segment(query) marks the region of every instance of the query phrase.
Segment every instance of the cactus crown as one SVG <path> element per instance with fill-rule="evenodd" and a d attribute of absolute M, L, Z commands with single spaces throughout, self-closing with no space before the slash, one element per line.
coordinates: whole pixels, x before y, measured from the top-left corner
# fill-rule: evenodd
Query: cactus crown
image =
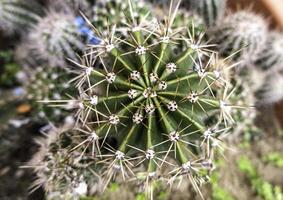
<path fill-rule="evenodd" d="M 80 94 L 79 99 L 68 101 L 78 109 L 78 130 L 82 132 L 84 136 L 73 141 L 70 150 L 82 151 L 81 156 L 88 156 L 97 161 L 93 171 L 102 176 L 106 186 L 114 178 L 118 181 L 133 177 L 145 182 L 146 189 L 152 192 L 152 181 L 164 179 L 172 183 L 183 175 L 193 182 L 194 187 L 206 179 L 207 172 L 212 169 L 212 153 L 214 148 L 219 147 L 220 143 L 218 139 L 227 129 L 226 127 L 221 129 L 217 126 L 224 120 L 229 119 L 229 105 L 225 102 L 229 96 L 219 95 L 227 85 L 222 80 L 221 71 L 217 71 L 213 63 L 214 55 L 201 40 L 195 39 L 194 30 L 183 31 L 184 27 L 173 28 L 178 8 L 178 4 L 174 10 L 171 2 L 169 16 L 157 24 L 153 29 L 151 25 L 142 24 L 135 18 L 132 4 L 129 0 L 129 13 L 127 25 L 127 39 L 122 39 L 116 35 L 116 25 L 108 29 L 108 33 L 104 35 L 93 26 L 97 36 L 101 38 L 101 43 L 96 45 L 90 45 L 80 63 L 70 60 L 74 65 L 74 72 L 79 75 L 70 82 L 75 81 Z M 208 120 L 211 115 L 215 116 L 215 111 L 219 113 L 216 122 Z M 226 97 L 221 99 L 215 96 Z"/>

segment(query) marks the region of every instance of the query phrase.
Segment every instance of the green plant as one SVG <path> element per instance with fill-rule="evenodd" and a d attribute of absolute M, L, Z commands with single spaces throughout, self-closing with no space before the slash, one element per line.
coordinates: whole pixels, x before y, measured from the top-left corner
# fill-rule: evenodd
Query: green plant
<path fill-rule="evenodd" d="M 279 186 L 274 186 L 268 182 L 263 180 L 258 174 L 257 170 L 253 165 L 247 156 L 242 156 L 238 161 L 238 165 L 240 170 L 245 174 L 250 181 L 253 187 L 253 188 L 257 193 L 257 194 L 265 200 L 282 200 L 283 196 L 283 194 Z"/>
<path fill-rule="evenodd" d="M 270 153 L 263 157 L 263 161 L 268 162 L 268 163 L 273 165 L 277 167 L 283 168 L 283 155 L 277 152 L 272 152 L 274 153 Z"/>

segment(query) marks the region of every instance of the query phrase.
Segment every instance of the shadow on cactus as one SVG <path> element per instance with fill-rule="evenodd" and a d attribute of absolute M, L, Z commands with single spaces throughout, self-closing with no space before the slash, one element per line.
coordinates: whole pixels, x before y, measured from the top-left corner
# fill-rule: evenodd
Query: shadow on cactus
<path fill-rule="evenodd" d="M 74 82 L 80 94 L 77 99 L 53 101 L 51 103 L 66 106 L 62 104 L 72 105 L 76 108 L 77 124 L 74 134 L 70 136 L 72 142 L 65 147 L 70 153 L 74 151 L 80 152 L 81 157 L 86 157 L 92 162 L 96 163 L 89 168 L 102 178 L 104 190 L 111 181 L 122 182 L 134 181 L 137 185 L 142 186 L 147 195 L 152 198 L 156 182 L 166 182 L 172 186 L 183 181 L 188 180 L 199 193 L 199 186 L 209 179 L 209 173 L 213 167 L 213 150 L 221 146 L 220 136 L 229 132 L 229 127 L 220 128 L 224 121 L 228 121 L 227 125 L 231 123 L 227 107 L 232 106 L 225 102 L 230 96 L 218 95 L 231 85 L 226 83 L 221 76 L 221 71 L 216 71 L 212 61 L 215 57 L 215 53 L 209 50 L 210 45 L 206 45 L 197 39 L 190 30 L 183 34 L 186 27 L 174 28 L 174 20 L 178 14 L 179 2 L 175 7 L 171 2 L 169 15 L 154 27 L 150 24 L 141 23 L 135 18 L 131 0 L 128 7 L 127 39 L 121 39 L 115 30 L 120 29 L 114 24 L 109 28 L 107 34 L 93 27 L 96 35 L 101 39 L 101 43 L 96 45 L 90 45 L 80 63 L 71 60 L 73 71 L 78 76 L 69 82 Z M 207 120 L 212 116 L 217 116 L 215 122 Z"/>

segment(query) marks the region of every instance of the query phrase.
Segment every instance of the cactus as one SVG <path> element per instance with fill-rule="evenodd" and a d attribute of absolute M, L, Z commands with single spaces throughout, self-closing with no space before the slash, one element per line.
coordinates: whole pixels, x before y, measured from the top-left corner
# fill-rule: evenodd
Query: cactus
<path fill-rule="evenodd" d="M 265 72 L 269 74 L 272 73 L 279 71 L 283 69 L 283 42 L 283 38 L 282 33 L 277 32 L 273 32 L 269 34 L 265 48 L 259 53 L 255 62 L 256 67 L 257 67 Z"/>
<path fill-rule="evenodd" d="M 93 8 L 93 11 L 94 15 L 92 19 L 90 19 L 95 27 L 98 27 L 102 32 L 103 30 L 106 34 L 108 28 L 115 24 L 122 29 L 116 30 L 124 34 L 126 33 L 125 27 L 119 26 L 127 23 L 128 13 L 127 14 L 123 13 L 126 11 L 130 11 L 128 6 L 127 1 L 119 0 L 98 0 Z M 134 0 L 132 1 L 132 5 L 134 8 L 134 16 L 137 20 L 142 21 L 146 18 L 145 17 L 149 20 L 148 15 L 150 15 L 150 6 L 143 0 Z M 152 26 L 156 25 L 154 23 Z"/>
<path fill-rule="evenodd" d="M 32 71 L 29 69 L 25 70 L 28 77 L 28 81 L 24 84 L 27 91 L 27 98 L 29 102 L 33 108 L 33 116 L 36 121 L 40 120 L 41 122 L 47 120 L 52 122 L 56 124 L 62 122 L 65 118 L 71 114 L 71 112 L 65 109 L 54 107 L 46 107 L 42 105 L 39 101 L 45 101 L 51 99 L 62 99 L 62 97 L 69 95 L 73 95 L 74 90 L 70 90 L 67 82 L 70 77 L 65 70 L 59 69 L 55 67 L 43 67 L 41 66 Z"/>
<path fill-rule="evenodd" d="M 283 85 L 283 77 L 281 74 L 277 73 L 278 74 L 272 74 L 267 76 L 265 79 L 263 86 L 257 91 L 256 92 L 256 97 L 258 101 L 259 104 L 271 104 L 275 103 L 279 101 L 283 98 L 283 89 L 282 91 Z"/>
<path fill-rule="evenodd" d="M 165 180 L 173 186 L 176 181 L 189 180 L 198 192 L 198 186 L 206 181 L 213 165 L 211 158 L 212 153 L 215 148 L 221 147 L 220 137 L 229 130 L 229 127 L 219 128 L 218 126 L 223 120 L 231 123 L 231 118 L 227 117 L 227 108 L 232 106 L 225 103 L 229 96 L 221 95 L 220 99 L 213 94 L 223 92 L 222 88 L 227 86 L 225 81 L 220 83 L 222 71 L 216 71 L 211 65 L 215 56 L 202 41 L 197 40 L 192 33 L 184 35 L 181 27 L 174 28 L 174 20 L 178 14 L 178 4 L 174 10 L 171 3 L 169 15 L 153 30 L 148 29 L 149 25 L 139 23 L 133 10 L 132 4 L 130 0 L 128 7 L 130 15 L 127 23 L 128 37 L 122 40 L 116 32 L 116 26 L 110 27 L 108 35 L 102 35 L 100 31 L 94 30 L 102 41 L 99 45 L 90 45 L 80 62 L 70 60 L 73 64 L 73 72 L 77 74 L 76 78 L 72 79 L 81 95 L 77 98 L 69 100 L 60 100 L 48 101 L 55 105 L 70 106 L 77 109 L 77 130 L 82 134 L 76 133 L 70 136 L 69 144 L 64 148 L 69 152 L 80 152 L 80 158 L 87 157 L 90 162 L 95 162 L 95 166 L 89 167 L 102 178 L 104 190 L 111 181 L 123 182 L 132 178 L 140 185 L 144 186 L 144 190 L 151 198 L 157 182 Z M 212 115 L 216 116 L 216 123 L 205 120 Z M 185 43 L 187 47 L 182 51 Z M 177 53 L 172 49 L 178 49 Z"/>
<path fill-rule="evenodd" d="M 88 177 L 95 181 L 94 175 L 89 171 L 87 169 L 88 166 L 83 164 L 79 159 L 83 160 L 80 156 L 79 152 L 75 152 L 75 151 L 70 154 L 64 147 L 68 145 L 63 138 L 68 138 L 70 132 L 68 131 L 69 127 L 62 127 L 59 129 L 53 127 L 45 133 L 45 138 L 42 138 L 35 140 L 39 147 L 39 150 L 29 162 L 25 167 L 35 166 L 33 168 L 37 175 L 37 179 L 31 187 L 31 191 L 35 190 L 42 186 L 43 186 L 46 192 L 49 199 L 73 199 L 77 197 L 86 195 L 87 189 L 86 181 L 86 177 Z M 87 182 L 93 187 L 95 187 L 96 183 Z"/>
<path fill-rule="evenodd" d="M 32 1 L 20 0 L 0 0 L 0 29 L 3 33 L 8 34 L 10 34 L 16 32 L 21 32 L 25 30 L 36 22 L 39 17 L 38 18 L 38 13 L 35 12 L 37 10 L 33 7 L 39 8 L 39 7 L 36 3 Z M 39 13 L 40 9 L 37 9 Z"/>
<path fill-rule="evenodd" d="M 78 14 L 81 12 L 83 12 L 85 15 L 90 16 L 91 14 L 91 2 L 90 4 L 88 0 L 55 0 L 57 1 L 48 0 L 48 4 L 54 8 L 61 11 L 68 11 L 66 12 L 72 11 Z"/>
<path fill-rule="evenodd" d="M 188 0 L 190 1 L 185 1 L 183 2 L 185 7 L 188 7 L 199 15 L 202 16 L 207 26 L 209 27 L 213 26 L 217 24 L 219 20 L 222 20 L 224 16 L 226 8 L 226 0 Z"/>
<path fill-rule="evenodd" d="M 235 60 L 242 60 L 244 64 L 252 62 L 260 51 L 264 48 L 267 37 L 267 27 L 266 23 L 262 17 L 246 11 L 239 11 L 229 15 L 222 21 L 218 25 L 215 29 L 211 31 L 211 36 L 214 41 L 219 47 L 219 51 L 222 55 L 226 56 L 236 52 L 238 52 L 234 57 Z"/>
<path fill-rule="evenodd" d="M 75 15 L 71 12 L 59 12 L 54 9 L 50 9 L 44 17 L 40 18 L 37 25 L 30 32 L 27 43 L 28 47 L 28 51 L 33 51 L 31 52 L 37 53 L 37 59 L 41 59 L 45 61 L 52 66 L 65 66 L 65 57 L 75 59 L 76 57 L 76 51 L 82 50 L 84 48 L 84 44 L 81 37 L 75 24 Z"/>

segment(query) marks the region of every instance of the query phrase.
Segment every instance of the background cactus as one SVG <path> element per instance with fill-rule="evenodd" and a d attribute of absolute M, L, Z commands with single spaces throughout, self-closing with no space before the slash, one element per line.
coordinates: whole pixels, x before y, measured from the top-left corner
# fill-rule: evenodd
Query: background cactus
<path fill-rule="evenodd" d="M 283 89 L 282 91 L 283 85 L 283 77 L 281 74 L 277 73 L 278 74 L 272 74 L 266 77 L 266 78 L 262 87 L 256 92 L 256 96 L 258 100 L 258 103 L 263 104 L 271 104 L 275 103 L 279 101 L 283 98 Z"/>
<path fill-rule="evenodd" d="M 49 4 L 53 6 L 53 7 L 57 7 L 57 8 L 62 10 L 67 9 L 65 10 L 70 10 L 70 9 L 78 13 L 80 12 L 89 13 L 91 5 L 88 0 L 59 0 L 55 1 L 49 0 Z"/>
<path fill-rule="evenodd" d="M 51 99 L 55 99 L 59 100 L 68 95 L 73 95 L 74 89 L 73 91 L 69 89 L 68 80 L 72 77 L 68 75 L 66 71 L 59 68 L 53 67 L 39 67 L 32 71 L 30 70 L 25 70 L 28 76 L 28 81 L 24 84 L 27 92 L 27 98 L 32 106 L 33 108 L 33 112 L 34 120 L 42 122 L 46 120 L 56 123 L 63 122 L 66 117 L 71 114 L 68 110 L 56 107 L 46 107 L 42 105 L 39 101 L 46 101 Z"/>
<path fill-rule="evenodd" d="M 184 6 L 189 8 L 190 9 L 195 12 L 203 18 L 207 26 L 210 27 L 216 25 L 218 21 L 223 19 L 226 9 L 226 0 L 189 0 L 183 2 Z"/>
<path fill-rule="evenodd" d="M 37 179 L 31 187 L 31 191 L 35 190 L 39 187 L 43 186 L 48 195 L 48 199 L 71 199 L 86 195 L 88 185 L 87 186 L 84 178 L 87 178 L 83 175 L 88 175 L 89 178 L 95 179 L 93 174 L 90 174 L 91 172 L 87 170 L 88 165 L 84 165 L 83 162 L 80 162 L 80 152 L 74 152 L 70 153 L 64 148 L 69 145 L 67 141 L 61 138 L 68 138 L 70 133 L 67 127 L 63 127 L 59 129 L 51 128 L 46 134 L 46 139 L 41 138 L 36 141 L 39 146 L 39 150 L 32 159 L 26 167 L 33 166 L 37 166 L 33 169 L 37 174 Z M 90 183 L 89 181 L 89 185 L 95 186 L 96 183 Z M 61 142 L 65 141 L 65 143 Z"/>
<path fill-rule="evenodd" d="M 23 32 L 21 31 L 25 30 L 37 21 L 38 17 L 37 13 L 40 13 L 40 7 L 34 1 L 20 0 L 1 0 L 0 3 L 0 29 L 3 33 L 8 34 L 13 33 L 16 31 Z"/>
<path fill-rule="evenodd" d="M 28 51 L 32 51 L 32 52 L 37 54 L 37 59 L 41 59 L 48 63 L 51 66 L 64 66 L 66 57 L 76 59 L 76 51 L 83 50 L 84 44 L 77 28 L 75 24 L 75 15 L 71 12 L 66 12 L 58 11 L 54 9 L 50 9 L 45 16 L 39 19 L 38 23 L 30 33 L 28 37 L 27 43 L 28 47 Z"/>
<path fill-rule="evenodd" d="M 271 73 L 275 73 L 283 69 L 283 37 L 282 33 L 278 32 L 273 32 L 268 35 L 268 37 L 265 48 L 259 53 L 255 62 L 256 66 L 260 69 L 269 74 Z"/>
<path fill-rule="evenodd" d="M 225 84 L 217 84 L 221 78 L 221 73 L 216 73 L 211 61 L 216 56 L 192 34 L 188 37 L 182 34 L 181 27 L 173 28 L 174 21 L 178 12 L 178 6 L 174 10 L 171 3 L 169 15 L 152 31 L 144 24 L 140 24 L 136 17 L 130 0 L 127 10 L 130 14 L 127 28 L 129 37 L 125 39 L 120 39 L 116 32 L 116 26 L 109 28 L 109 32 L 106 36 L 96 33 L 102 41 L 99 45 L 90 45 L 89 49 L 83 57 L 81 62 L 70 61 L 74 64 L 73 72 L 79 75 L 70 82 L 75 81 L 80 94 L 77 99 L 52 101 L 56 106 L 66 102 L 68 107 L 71 103 L 77 110 L 77 129 L 82 133 L 80 137 L 75 137 L 66 148 L 68 152 L 79 151 L 82 159 L 84 155 L 97 164 L 91 169 L 102 177 L 104 188 L 113 180 L 123 182 L 132 178 L 143 185 L 144 189 L 151 197 L 156 182 L 165 180 L 172 185 L 177 180 L 188 179 L 199 192 L 198 186 L 205 182 L 209 173 L 212 169 L 213 163 L 211 156 L 214 149 L 222 146 L 219 137 L 228 131 L 228 127 L 221 128 L 217 127 L 223 120 L 231 122 L 227 115 L 227 107 L 232 106 L 226 104 L 227 96 L 223 95 L 218 99 L 213 92 L 221 93 L 223 87 L 229 87 Z M 214 122 L 207 120 L 211 114 L 215 116 L 215 112 L 219 113 Z M 184 43 L 188 46 L 182 51 Z M 179 52 L 173 51 L 177 48 Z"/>
<path fill-rule="evenodd" d="M 230 55 L 233 53 L 238 52 L 234 57 L 237 60 L 243 60 L 244 64 L 251 63 L 256 57 L 259 52 L 264 48 L 268 33 L 267 32 L 267 26 L 265 20 L 261 17 L 250 12 L 244 11 L 238 11 L 238 12 L 231 14 L 227 16 L 223 20 L 219 22 L 217 27 L 212 31 L 211 36 L 214 41 L 218 46 L 220 53 L 225 56 Z M 242 50 L 239 52 L 237 51 Z"/>

